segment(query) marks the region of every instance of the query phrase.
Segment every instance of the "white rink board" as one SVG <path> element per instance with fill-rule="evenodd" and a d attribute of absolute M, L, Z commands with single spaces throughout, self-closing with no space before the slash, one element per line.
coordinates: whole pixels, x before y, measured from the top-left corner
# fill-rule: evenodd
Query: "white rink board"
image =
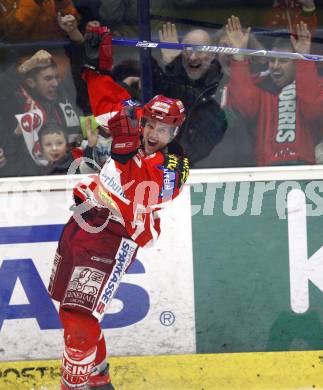
<path fill-rule="evenodd" d="M 102 324 L 107 341 L 109 354 L 117 356 L 130 355 L 183 354 L 196 352 L 195 332 L 194 296 L 191 220 L 191 210 L 189 186 L 185 186 L 183 193 L 166 209 L 161 211 L 162 221 L 162 234 L 156 246 L 148 249 L 140 249 L 137 255 L 138 262 L 134 264 L 133 271 L 125 275 L 118 291 L 121 295 L 114 300 Z M 57 241 L 27 242 L 22 243 L 0 244 L 0 317 L 0 360 L 54 359 L 62 357 L 62 330 L 57 319 L 57 303 L 54 307 L 46 294 L 53 256 L 57 245 Z M 20 192 L 8 194 L 0 192 L 0 234 L 4 237 L 8 232 L 8 227 L 15 242 L 21 233 L 18 227 L 28 226 L 64 224 L 70 216 L 71 192 L 63 190 L 24 193 Z"/>

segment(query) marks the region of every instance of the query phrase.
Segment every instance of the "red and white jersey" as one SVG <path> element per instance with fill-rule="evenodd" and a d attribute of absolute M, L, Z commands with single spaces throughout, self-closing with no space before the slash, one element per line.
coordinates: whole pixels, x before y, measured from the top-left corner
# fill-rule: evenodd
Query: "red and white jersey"
<path fill-rule="evenodd" d="M 159 151 L 151 155 L 146 155 L 143 150 L 139 149 L 136 155 L 124 163 L 110 158 L 104 165 L 98 174 L 89 176 L 75 187 L 74 194 L 78 197 L 94 206 L 102 209 L 102 213 L 106 212 L 106 207 L 112 212 L 114 216 L 126 229 L 130 237 L 140 246 L 146 246 L 152 244 L 158 237 L 160 233 L 160 221 L 157 211 L 164 206 L 178 195 L 188 176 L 189 166 L 188 160 L 173 154 L 166 154 Z M 122 99 L 131 98 L 124 89 L 115 83 L 109 76 L 101 75 L 87 71 L 86 77 L 92 109 L 97 121 L 105 127 L 108 121 L 122 106 Z M 140 120 L 142 109 L 138 108 L 137 115 Z M 117 101 L 116 96 L 121 100 Z"/>
<path fill-rule="evenodd" d="M 103 208 L 101 213 L 105 212 L 104 208 L 108 208 L 120 223 L 124 225 L 130 237 L 140 246 L 146 246 L 156 241 L 160 233 L 160 220 L 157 211 L 178 195 L 187 176 L 188 166 L 181 172 L 173 169 L 180 160 L 173 154 L 166 157 L 160 152 L 147 156 L 140 150 L 135 156 L 124 164 L 112 159 L 106 162 L 99 174 L 90 176 L 78 184 L 74 190 L 75 195 L 94 206 Z"/>

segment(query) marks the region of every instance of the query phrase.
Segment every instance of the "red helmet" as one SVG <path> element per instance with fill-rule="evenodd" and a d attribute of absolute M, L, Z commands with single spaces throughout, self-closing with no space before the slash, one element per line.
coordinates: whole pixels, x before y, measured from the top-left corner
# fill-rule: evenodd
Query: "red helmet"
<path fill-rule="evenodd" d="M 185 109 L 183 104 L 181 100 L 177 99 L 168 98 L 162 95 L 157 95 L 152 99 L 148 103 L 144 105 L 143 110 L 143 118 L 151 118 L 163 123 L 176 127 L 174 137 L 177 133 L 178 127 L 181 126 L 185 119 Z"/>

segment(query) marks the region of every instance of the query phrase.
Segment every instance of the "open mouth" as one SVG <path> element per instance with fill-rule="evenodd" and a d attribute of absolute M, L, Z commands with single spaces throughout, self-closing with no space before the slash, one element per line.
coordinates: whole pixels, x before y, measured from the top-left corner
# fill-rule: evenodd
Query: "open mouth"
<path fill-rule="evenodd" d="M 277 78 L 281 78 L 283 75 L 283 73 L 279 72 L 272 72 L 272 77 Z"/>
<path fill-rule="evenodd" d="M 153 147 L 154 147 L 159 143 L 157 141 L 147 140 L 147 142 L 148 146 Z"/>
<path fill-rule="evenodd" d="M 54 154 L 56 155 L 52 155 L 51 158 L 54 162 L 55 161 L 59 160 L 61 156 L 59 155 L 61 154 Z"/>
<path fill-rule="evenodd" d="M 189 64 L 189 68 L 193 70 L 198 70 L 201 66 L 201 64 Z"/>

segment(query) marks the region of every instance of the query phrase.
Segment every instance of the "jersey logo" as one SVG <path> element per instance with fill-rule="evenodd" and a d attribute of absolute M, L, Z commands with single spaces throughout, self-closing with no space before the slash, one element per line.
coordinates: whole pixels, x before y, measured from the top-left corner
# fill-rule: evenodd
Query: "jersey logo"
<path fill-rule="evenodd" d="M 176 172 L 173 170 L 168 168 L 162 167 L 158 168 L 163 170 L 163 186 L 160 195 L 160 197 L 167 201 L 171 199 L 174 193 L 176 180 Z"/>
<path fill-rule="evenodd" d="M 78 266 L 74 268 L 73 273 L 70 279 L 64 298 L 63 302 L 63 306 L 79 306 L 92 311 L 94 309 L 96 301 L 98 298 L 99 292 L 104 281 L 105 273 L 94 268 L 90 267 L 84 267 Z"/>
<path fill-rule="evenodd" d="M 173 154 L 169 154 L 165 156 L 164 164 L 165 168 L 173 170 L 177 170 L 180 161 L 179 158 L 175 155 Z"/>
<path fill-rule="evenodd" d="M 181 158 L 173 154 L 168 154 L 170 155 L 165 156 L 164 165 L 161 169 L 173 171 L 179 175 L 178 184 L 178 188 L 180 188 L 186 181 L 188 177 L 189 173 L 189 161 L 187 157 Z"/>

